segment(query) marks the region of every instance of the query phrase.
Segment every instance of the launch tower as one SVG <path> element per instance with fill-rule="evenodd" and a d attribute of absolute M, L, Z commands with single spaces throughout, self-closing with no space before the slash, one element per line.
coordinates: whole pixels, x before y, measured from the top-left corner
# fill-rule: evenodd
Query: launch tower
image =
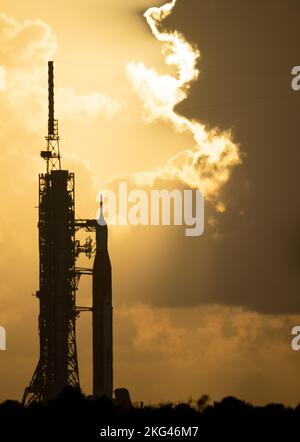
<path fill-rule="evenodd" d="M 94 394 L 112 396 L 112 315 L 111 292 L 111 268 L 107 248 L 107 226 L 98 224 L 97 220 L 75 220 L 75 199 L 74 174 L 61 169 L 61 159 L 59 146 L 58 123 L 54 116 L 54 94 L 53 61 L 48 61 L 48 77 L 49 105 L 47 147 L 40 155 L 46 162 L 46 173 L 39 175 L 39 271 L 39 289 L 36 294 L 40 306 L 39 319 L 40 357 L 29 386 L 24 390 L 23 403 L 27 405 L 33 402 L 45 402 L 55 397 L 67 386 L 80 387 L 76 340 L 76 318 L 81 311 L 92 311 L 93 319 L 93 364 Z M 87 274 L 93 276 L 93 307 L 76 307 L 75 299 L 81 274 Z M 95 253 L 94 269 L 76 268 L 76 260 L 80 253 L 85 253 L 89 258 Z M 88 238 L 83 246 L 74 237 L 79 229 L 96 233 L 96 247 L 93 251 L 92 239 Z"/>

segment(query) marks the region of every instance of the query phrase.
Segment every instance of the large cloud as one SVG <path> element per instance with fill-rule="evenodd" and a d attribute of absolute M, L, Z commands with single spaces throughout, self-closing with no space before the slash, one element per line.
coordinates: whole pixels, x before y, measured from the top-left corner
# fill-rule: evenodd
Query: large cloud
<path fill-rule="evenodd" d="M 200 4 L 195 0 L 191 0 L 188 5 L 180 0 L 166 26 L 185 33 L 189 40 L 197 42 L 202 54 L 200 79 L 193 84 L 189 98 L 177 107 L 177 112 L 222 128 L 227 128 L 234 124 L 234 131 L 244 153 L 243 164 L 232 173 L 231 179 L 221 192 L 221 197 L 226 203 L 226 213 L 217 213 L 207 203 L 205 233 L 201 238 L 186 239 L 181 232 L 166 228 L 160 232 L 134 228 L 128 241 L 133 255 L 129 262 L 124 290 L 135 299 L 140 298 L 155 305 L 182 306 L 215 303 L 245 307 L 259 312 L 284 314 L 300 312 L 300 267 L 299 234 L 300 206 L 297 191 L 299 184 L 299 165 L 298 131 L 299 97 L 290 87 L 290 68 L 298 63 L 299 53 L 295 10 L 300 12 L 294 2 L 275 1 L 269 14 L 269 4 L 253 1 L 249 11 L 244 3 L 234 0 L 222 2 Z M 177 187 L 181 183 L 153 180 L 153 187 Z M 142 277 L 136 276 L 136 268 L 145 269 Z M 138 240 L 143 241 L 143 246 L 138 244 Z M 136 265 L 136 255 L 140 261 Z"/>

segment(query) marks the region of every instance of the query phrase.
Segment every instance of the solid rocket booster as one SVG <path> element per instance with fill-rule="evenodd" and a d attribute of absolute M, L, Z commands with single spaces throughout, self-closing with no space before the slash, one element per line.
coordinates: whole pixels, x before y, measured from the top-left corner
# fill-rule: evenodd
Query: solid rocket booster
<path fill-rule="evenodd" d="M 101 201 L 100 217 L 96 226 L 96 251 L 93 269 L 93 311 L 92 315 L 93 339 L 93 392 L 94 396 L 106 396 L 111 399 L 113 388 L 113 354 L 112 313 L 112 296 L 111 265 L 107 247 L 108 235 L 108 230 L 103 215 Z"/>

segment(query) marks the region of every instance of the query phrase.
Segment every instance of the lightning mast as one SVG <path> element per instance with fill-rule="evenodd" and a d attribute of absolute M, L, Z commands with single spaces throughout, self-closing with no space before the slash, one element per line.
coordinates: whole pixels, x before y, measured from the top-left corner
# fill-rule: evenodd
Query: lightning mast
<path fill-rule="evenodd" d="M 41 152 L 41 157 L 46 160 L 46 169 L 48 175 L 51 170 L 57 169 L 61 170 L 61 160 L 59 144 L 58 125 L 58 121 L 54 115 L 54 76 L 53 61 L 49 61 L 48 64 L 48 135 L 45 137 L 47 142 L 47 150 Z"/>

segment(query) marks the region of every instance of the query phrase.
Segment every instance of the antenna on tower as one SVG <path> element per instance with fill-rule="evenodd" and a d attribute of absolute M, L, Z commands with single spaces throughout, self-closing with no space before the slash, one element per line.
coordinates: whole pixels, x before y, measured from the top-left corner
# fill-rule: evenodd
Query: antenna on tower
<path fill-rule="evenodd" d="M 58 123 L 54 116 L 54 72 L 53 61 L 48 61 L 48 135 L 45 137 L 47 142 L 47 149 L 41 152 L 41 157 L 46 160 L 47 168 L 47 174 L 52 170 L 61 170 L 61 159 L 59 146 Z"/>
<path fill-rule="evenodd" d="M 49 61 L 48 64 L 48 135 L 54 135 L 54 74 L 53 61 Z"/>

